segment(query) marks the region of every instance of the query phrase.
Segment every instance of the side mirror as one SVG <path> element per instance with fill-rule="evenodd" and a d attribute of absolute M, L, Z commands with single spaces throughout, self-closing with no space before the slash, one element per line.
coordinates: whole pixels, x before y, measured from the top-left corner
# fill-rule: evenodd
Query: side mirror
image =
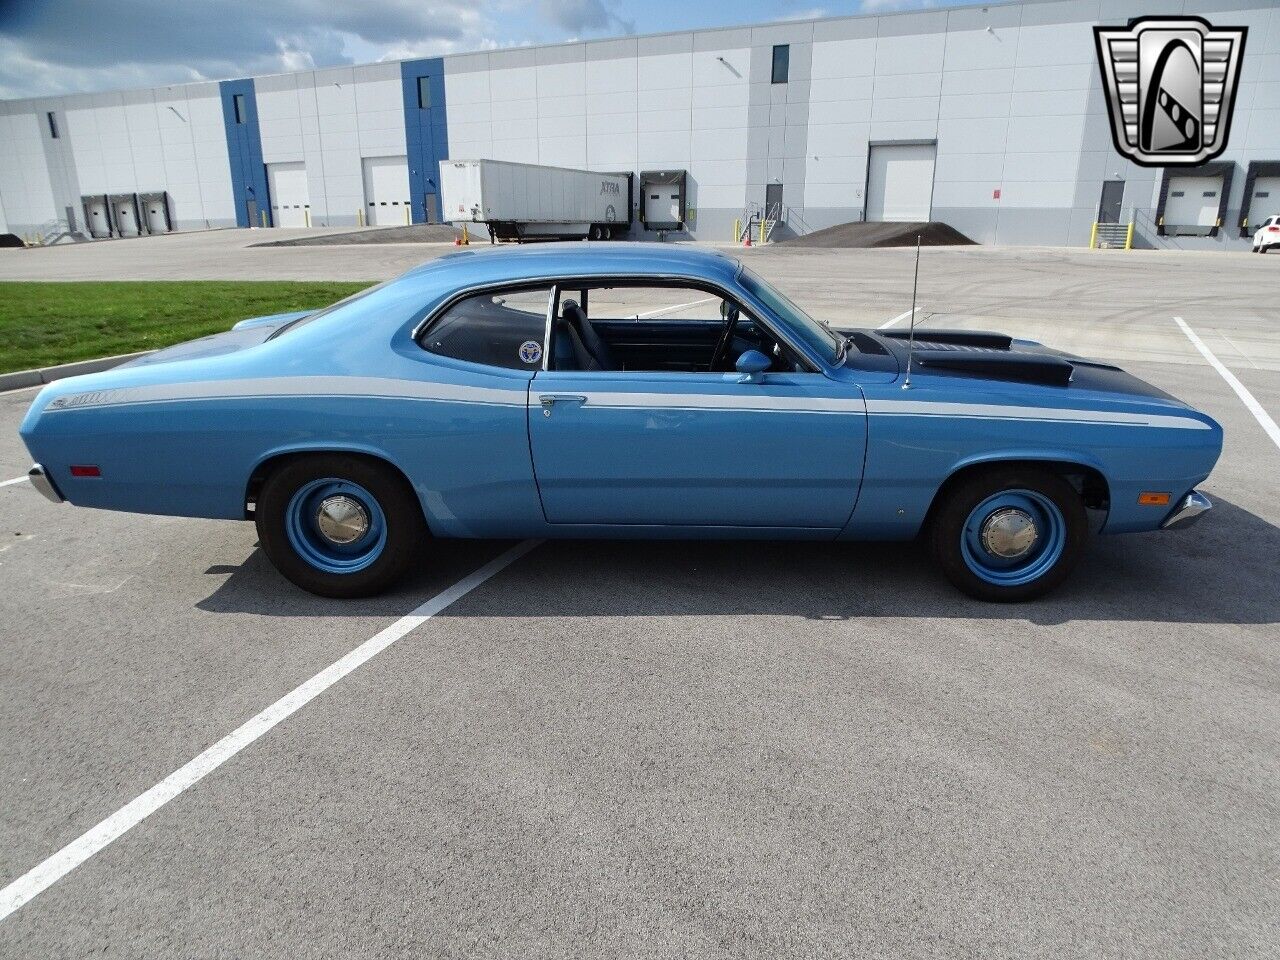
<path fill-rule="evenodd" d="M 739 383 L 757 383 L 762 381 L 764 373 L 769 370 L 772 365 L 771 359 L 759 351 L 750 349 L 740 355 L 735 364 L 735 370 L 744 375 L 739 379 Z"/>

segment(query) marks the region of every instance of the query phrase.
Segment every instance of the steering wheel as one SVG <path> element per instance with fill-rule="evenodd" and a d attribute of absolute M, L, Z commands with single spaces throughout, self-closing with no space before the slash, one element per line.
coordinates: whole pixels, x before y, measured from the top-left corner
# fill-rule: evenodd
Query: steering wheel
<path fill-rule="evenodd" d="M 710 363 L 709 369 L 712 373 L 718 370 L 724 359 L 732 339 L 740 311 L 736 304 L 730 304 L 727 311 L 725 329 L 713 353 Z"/>

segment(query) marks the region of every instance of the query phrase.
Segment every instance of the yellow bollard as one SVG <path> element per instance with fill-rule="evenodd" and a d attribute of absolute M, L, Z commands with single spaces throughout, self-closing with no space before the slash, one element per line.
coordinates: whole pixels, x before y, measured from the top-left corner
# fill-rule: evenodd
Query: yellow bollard
<path fill-rule="evenodd" d="M 740 218 L 735 218 L 734 225 L 733 240 L 735 244 L 738 243 L 742 235 L 742 226 Z"/>
<path fill-rule="evenodd" d="M 462 241 L 462 245 L 470 245 L 469 232 L 466 223 L 463 224 Z"/>
<path fill-rule="evenodd" d="M 404 209 L 404 213 L 405 225 L 411 225 L 411 214 L 410 207 L 406 206 Z"/>
<path fill-rule="evenodd" d="M 309 209 L 304 209 L 305 226 L 310 229 L 312 225 L 310 212 Z"/>
<path fill-rule="evenodd" d="M 265 210 L 260 211 L 261 223 L 262 227 L 265 228 L 268 226 L 267 211 Z"/>
<path fill-rule="evenodd" d="M 1090 249 L 1096 249 L 1097 243 L 1098 223 L 1094 222 L 1092 226 L 1090 243 L 1089 245 Z"/>
<path fill-rule="evenodd" d="M 362 208 L 357 209 L 357 218 L 358 226 L 363 227 L 365 226 L 364 212 Z"/>
<path fill-rule="evenodd" d="M 762 246 L 766 241 L 766 229 L 765 220 L 762 218 L 760 222 L 759 231 L 759 242 Z"/>
<path fill-rule="evenodd" d="M 1134 221 L 1131 221 L 1127 228 L 1125 250 L 1131 250 L 1132 246 L 1135 226 Z"/>

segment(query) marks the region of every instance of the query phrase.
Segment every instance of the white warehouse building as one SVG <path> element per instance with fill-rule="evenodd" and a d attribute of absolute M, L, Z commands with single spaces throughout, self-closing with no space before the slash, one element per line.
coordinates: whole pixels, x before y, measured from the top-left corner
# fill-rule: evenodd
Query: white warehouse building
<path fill-rule="evenodd" d="M 1096 221 L 1132 223 L 1140 245 L 1247 249 L 1250 224 L 1280 211 L 1280 6 L 1269 0 L 1024 0 L 1017 2 L 596 40 L 148 89 L 0 102 L 0 232 L 46 237 L 66 230 L 101 237 L 226 227 L 388 224 L 448 220 L 439 191 L 439 164 L 450 159 L 492 159 L 634 174 L 632 237 L 661 228 L 708 240 L 732 240 L 735 222 L 772 211 L 781 236 L 859 220 L 936 220 L 984 243 L 1086 245 Z M 1248 27 L 1230 139 L 1221 157 L 1194 168 L 1148 168 L 1125 160 L 1114 148 L 1092 29 L 1155 13 L 1200 16 L 1216 26 Z"/>

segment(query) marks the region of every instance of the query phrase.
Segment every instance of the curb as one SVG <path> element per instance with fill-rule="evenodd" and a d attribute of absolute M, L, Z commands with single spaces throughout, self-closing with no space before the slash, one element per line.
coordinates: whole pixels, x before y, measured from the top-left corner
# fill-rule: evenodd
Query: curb
<path fill-rule="evenodd" d="M 0 392 L 8 391 L 50 383 L 60 379 L 107 370 L 134 359 L 148 355 L 154 351 L 144 351 L 135 353 L 75 362 L 51 367 L 0 374 Z"/>

